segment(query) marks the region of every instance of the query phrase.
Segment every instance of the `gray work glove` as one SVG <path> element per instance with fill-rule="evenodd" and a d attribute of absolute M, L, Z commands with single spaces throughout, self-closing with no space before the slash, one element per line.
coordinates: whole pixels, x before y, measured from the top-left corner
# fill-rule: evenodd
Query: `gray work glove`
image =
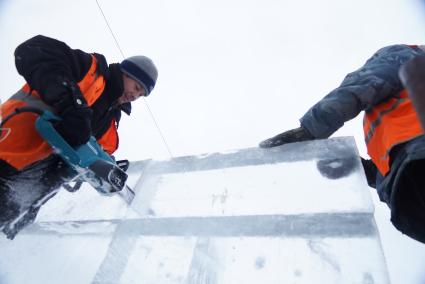
<path fill-rule="evenodd" d="M 289 143 L 305 141 L 309 140 L 313 140 L 316 138 L 308 132 L 308 130 L 302 127 L 298 128 L 292 129 L 270 138 L 263 141 L 259 144 L 259 147 L 264 148 L 269 148 Z"/>

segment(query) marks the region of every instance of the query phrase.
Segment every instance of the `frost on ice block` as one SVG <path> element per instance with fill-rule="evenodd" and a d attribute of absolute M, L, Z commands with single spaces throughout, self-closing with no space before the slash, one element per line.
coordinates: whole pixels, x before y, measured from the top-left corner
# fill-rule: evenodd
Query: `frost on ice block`
<path fill-rule="evenodd" d="M 136 196 L 130 208 L 117 197 L 99 197 L 91 188 L 84 188 L 74 195 L 63 191 L 43 208 L 36 223 L 25 230 L 12 242 L 0 239 L 4 261 L 0 258 L 0 277 L 20 283 L 36 279 L 54 282 L 64 278 L 71 283 L 290 283 L 389 283 L 381 245 L 373 217 L 373 205 L 353 138 L 335 138 L 286 145 L 269 149 L 252 148 L 223 153 L 175 158 L 164 161 L 149 160 L 131 163 L 129 185 L 135 189 Z M 24 275 L 11 265 L 15 258 L 32 268 Z M 29 249 L 38 251 L 36 256 L 26 257 Z M 81 265 L 80 259 L 92 259 L 85 265 Z M 64 268 L 60 270 L 54 268 L 62 264 Z M 80 248 L 94 246 L 93 250 Z M 54 249 L 54 258 L 48 255 Z"/>

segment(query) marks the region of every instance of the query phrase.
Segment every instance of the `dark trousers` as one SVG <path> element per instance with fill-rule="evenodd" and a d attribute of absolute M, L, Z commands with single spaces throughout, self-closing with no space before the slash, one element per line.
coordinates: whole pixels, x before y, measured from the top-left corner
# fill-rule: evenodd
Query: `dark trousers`
<path fill-rule="evenodd" d="M 391 221 L 398 230 L 416 240 L 425 243 L 425 137 L 421 136 L 403 144 L 395 147 L 391 152 L 391 166 L 390 171 L 384 178 L 378 171 L 376 182 L 376 186 L 381 201 L 386 202 L 391 210 Z"/>
<path fill-rule="evenodd" d="M 22 170 L 18 171 L 5 162 L 0 160 L 0 229 L 9 239 L 13 239 L 20 230 L 35 220 L 41 206 L 56 194 L 62 184 L 71 178 L 70 171 L 61 158 L 55 155 L 53 155 L 48 158 L 38 162 Z"/>

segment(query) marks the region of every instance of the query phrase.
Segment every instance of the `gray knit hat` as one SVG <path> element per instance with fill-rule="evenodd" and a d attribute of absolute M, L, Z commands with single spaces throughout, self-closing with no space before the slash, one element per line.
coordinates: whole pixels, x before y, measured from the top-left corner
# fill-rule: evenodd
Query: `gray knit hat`
<path fill-rule="evenodd" d="M 127 75 L 135 80 L 142 85 L 145 89 L 146 95 L 150 94 L 154 87 L 158 76 L 158 72 L 156 67 L 151 59 L 145 56 L 134 56 L 128 58 L 121 62 L 120 66 L 123 73 L 127 74 Z"/>

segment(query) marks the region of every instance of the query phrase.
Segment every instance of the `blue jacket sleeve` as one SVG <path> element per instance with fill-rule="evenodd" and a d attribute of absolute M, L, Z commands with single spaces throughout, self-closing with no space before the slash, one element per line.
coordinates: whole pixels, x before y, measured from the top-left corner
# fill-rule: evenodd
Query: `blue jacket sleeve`
<path fill-rule="evenodd" d="M 423 53 L 420 48 L 403 45 L 391 45 L 383 48 L 377 51 L 362 67 L 346 76 L 340 86 L 332 91 L 321 100 L 308 110 L 306 114 L 300 119 L 301 126 L 305 128 L 315 137 L 319 139 L 327 138 L 344 125 L 345 122 L 354 118 L 363 110 L 367 109 L 391 97 L 398 95 L 403 88 L 402 84 L 398 76 L 398 71 L 401 65 L 415 56 Z"/>

